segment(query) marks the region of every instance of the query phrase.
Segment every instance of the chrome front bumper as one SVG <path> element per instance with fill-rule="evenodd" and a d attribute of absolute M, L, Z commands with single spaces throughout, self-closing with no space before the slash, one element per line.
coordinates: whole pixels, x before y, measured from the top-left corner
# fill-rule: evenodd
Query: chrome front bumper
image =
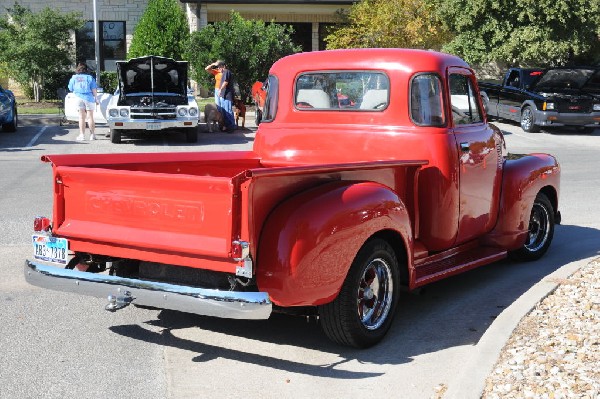
<path fill-rule="evenodd" d="M 61 268 L 27 260 L 25 264 L 24 272 L 26 281 L 33 285 L 53 290 L 70 292 L 102 298 L 108 298 L 110 302 L 116 298 L 128 298 L 127 302 L 134 304 L 222 318 L 239 319 L 268 319 L 272 310 L 272 304 L 266 292 L 239 292 L 197 288 L 150 281 L 118 277 L 105 274 L 84 272 Z"/>
<path fill-rule="evenodd" d="M 193 128 L 198 126 L 198 118 L 186 118 L 188 119 L 164 120 L 149 120 L 141 119 L 137 120 L 127 119 L 123 120 L 117 119 L 112 119 L 108 120 L 109 129 L 126 130 L 147 130 L 151 131 L 153 130 L 158 131 L 167 129 L 184 128 Z M 149 124 L 155 124 L 160 123 L 160 129 L 147 129 Z M 122 123 L 117 127 L 116 123 Z M 184 123 L 192 123 L 187 125 Z"/>

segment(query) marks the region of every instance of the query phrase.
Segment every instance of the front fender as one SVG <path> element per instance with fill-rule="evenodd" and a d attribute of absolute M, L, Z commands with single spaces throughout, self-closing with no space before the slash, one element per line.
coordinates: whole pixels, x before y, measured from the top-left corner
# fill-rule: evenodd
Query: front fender
<path fill-rule="evenodd" d="M 292 197 L 281 204 L 270 214 L 263 228 L 257 253 L 257 282 L 260 289 L 269 292 L 272 302 L 280 306 L 310 306 L 328 303 L 337 296 L 356 254 L 367 239 L 378 231 L 391 230 L 398 232 L 404 239 L 405 246 L 412 243 L 412 231 L 408 212 L 402 200 L 389 188 L 374 182 L 337 182 L 325 184 Z"/>
<path fill-rule="evenodd" d="M 484 238 L 484 242 L 489 245 L 499 246 L 508 250 L 515 250 L 524 244 L 528 233 L 530 214 L 535 198 L 539 192 L 544 192 L 553 205 L 556 217 L 558 213 L 558 200 L 560 188 L 560 166 L 553 156 L 546 154 L 531 154 L 527 155 L 509 154 L 504 164 L 502 191 L 498 222 L 493 231 Z"/>

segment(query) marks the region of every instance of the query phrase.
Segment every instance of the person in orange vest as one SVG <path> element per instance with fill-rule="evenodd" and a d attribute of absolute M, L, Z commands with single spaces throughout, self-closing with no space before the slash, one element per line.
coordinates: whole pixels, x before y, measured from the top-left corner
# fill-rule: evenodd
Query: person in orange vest
<path fill-rule="evenodd" d="M 222 68 L 219 68 L 219 64 L 223 64 L 223 61 L 218 60 L 210 64 L 205 67 L 205 70 L 213 75 L 215 78 L 214 97 L 216 105 L 219 106 L 220 104 L 220 92 L 222 72 Z"/>

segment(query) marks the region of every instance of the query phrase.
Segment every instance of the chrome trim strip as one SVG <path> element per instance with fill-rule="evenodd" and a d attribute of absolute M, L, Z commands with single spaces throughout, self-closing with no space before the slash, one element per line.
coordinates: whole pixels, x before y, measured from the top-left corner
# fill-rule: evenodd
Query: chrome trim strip
<path fill-rule="evenodd" d="M 70 292 L 102 298 L 107 298 L 111 295 L 123 295 L 127 293 L 133 297 L 132 303 L 147 306 L 215 317 L 235 319 L 268 319 L 272 310 L 272 304 L 266 292 L 248 292 L 226 291 L 197 288 L 172 284 L 111 276 L 106 274 L 92 273 L 60 268 L 26 260 L 24 269 L 25 279 L 29 284 L 53 290 Z"/>

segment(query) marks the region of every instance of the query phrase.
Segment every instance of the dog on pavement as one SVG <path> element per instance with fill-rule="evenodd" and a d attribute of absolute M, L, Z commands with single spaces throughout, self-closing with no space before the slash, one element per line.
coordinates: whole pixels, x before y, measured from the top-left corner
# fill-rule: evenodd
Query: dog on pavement
<path fill-rule="evenodd" d="M 242 125 L 240 126 L 244 127 L 245 125 L 245 121 L 246 107 L 243 101 L 239 99 L 235 98 L 233 102 L 233 107 L 236 125 L 237 126 L 239 126 L 239 119 L 242 118 Z"/>
<path fill-rule="evenodd" d="M 205 121 L 208 127 L 208 131 L 212 133 L 216 128 L 216 131 L 221 131 L 224 125 L 223 115 L 219 111 L 215 103 L 209 103 L 205 105 L 204 111 Z"/>

